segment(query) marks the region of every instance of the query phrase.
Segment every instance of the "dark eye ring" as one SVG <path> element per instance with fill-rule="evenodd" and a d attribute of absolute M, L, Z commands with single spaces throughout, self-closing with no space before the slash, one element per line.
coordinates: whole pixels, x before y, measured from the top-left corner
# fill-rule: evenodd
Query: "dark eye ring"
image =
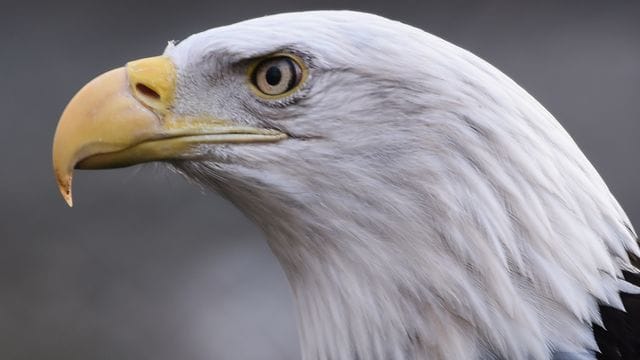
<path fill-rule="evenodd" d="M 284 55 L 276 55 L 265 59 L 263 59 L 255 65 L 250 76 L 251 82 L 260 95 L 270 98 L 278 98 L 288 95 L 296 89 L 303 79 L 304 71 L 298 60 L 292 56 Z"/>

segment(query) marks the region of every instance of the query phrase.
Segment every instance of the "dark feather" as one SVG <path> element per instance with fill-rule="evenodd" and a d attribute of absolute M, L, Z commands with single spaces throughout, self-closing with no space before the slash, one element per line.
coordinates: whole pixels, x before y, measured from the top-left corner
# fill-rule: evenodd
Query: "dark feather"
<path fill-rule="evenodd" d="M 597 359 L 602 360 L 636 360 L 640 359 L 640 294 L 632 294 L 622 293 L 621 296 L 626 312 L 622 311 L 606 306 L 600 306 L 604 328 L 599 326 L 594 326 L 594 334 L 601 352 L 597 354 Z M 636 286 L 640 286 L 640 274 L 628 272 L 624 272 L 625 279 Z M 637 267 L 640 265 L 640 261 L 637 257 L 631 256 L 633 265 Z"/>

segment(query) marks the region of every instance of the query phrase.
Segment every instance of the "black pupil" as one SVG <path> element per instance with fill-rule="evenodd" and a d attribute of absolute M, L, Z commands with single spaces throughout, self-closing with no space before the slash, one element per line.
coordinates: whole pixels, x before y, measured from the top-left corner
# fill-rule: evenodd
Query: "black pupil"
<path fill-rule="evenodd" d="M 266 80 L 269 85 L 274 86 L 280 83 L 282 76 L 281 70 L 276 66 L 275 65 L 269 67 L 265 74 Z"/>

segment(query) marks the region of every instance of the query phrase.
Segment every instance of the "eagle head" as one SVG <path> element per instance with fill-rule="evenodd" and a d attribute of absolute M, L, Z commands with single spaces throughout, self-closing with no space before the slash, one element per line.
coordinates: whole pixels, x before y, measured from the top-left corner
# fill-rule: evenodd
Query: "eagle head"
<path fill-rule="evenodd" d="M 602 323 L 598 304 L 622 308 L 618 291 L 632 291 L 632 286 L 622 280 L 622 270 L 632 268 L 628 253 L 639 254 L 630 222 L 595 170 L 553 116 L 508 77 L 473 54 L 414 27 L 369 14 L 346 11 L 319 11 L 268 16 L 206 31 L 176 43 L 171 42 L 161 56 L 134 61 L 94 79 L 71 100 L 58 125 L 53 148 L 54 170 L 63 195 L 71 205 L 71 181 L 74 168 L 93 169 L 125 166 L 156 160 L 226 196 L 263 229 L 291 284 L 297 302 L 304 359 L 548 359 L 554 354 L 576 354 L 590 358 L 597 348 L 591 325 Z"/>

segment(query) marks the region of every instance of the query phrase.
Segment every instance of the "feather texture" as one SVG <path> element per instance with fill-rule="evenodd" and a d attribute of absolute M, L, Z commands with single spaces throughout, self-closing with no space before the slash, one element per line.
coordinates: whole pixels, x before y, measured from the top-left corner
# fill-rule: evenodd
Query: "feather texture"
<path fill-rule="evenodd" d="M 201 148 L 202 160 L 173 162 L 178 171 L 224 194 L 262 227 L 274 252 L 285 269 L 297 301 L 304 359 L 593 359 L 598 348 L 591 324 L 609 327 L 608 313 L 638 300 L 635 294 L 620 299 L 619 290 L 636 293 L 638 288 L 623 280 L 623 270 L 636 271 L 627 254 L 640 255 L 630 222 L 598 174 L 568 134 L 546 109 L 504 74 L 476 56 L 441 39 L 413 27 L 368 14 L 335 11 L 280 14 L 207 31 L 166 49 L 179 71 L 176 113 L 203 114 L 286 131 L 292 139 L 276 144 Z M 311 72 L 306 85 L 293 97 L 274 104 L 256 101 L 244 88 L 242 61 L 285 50 L 297 53 L 307 61 Z"/>

